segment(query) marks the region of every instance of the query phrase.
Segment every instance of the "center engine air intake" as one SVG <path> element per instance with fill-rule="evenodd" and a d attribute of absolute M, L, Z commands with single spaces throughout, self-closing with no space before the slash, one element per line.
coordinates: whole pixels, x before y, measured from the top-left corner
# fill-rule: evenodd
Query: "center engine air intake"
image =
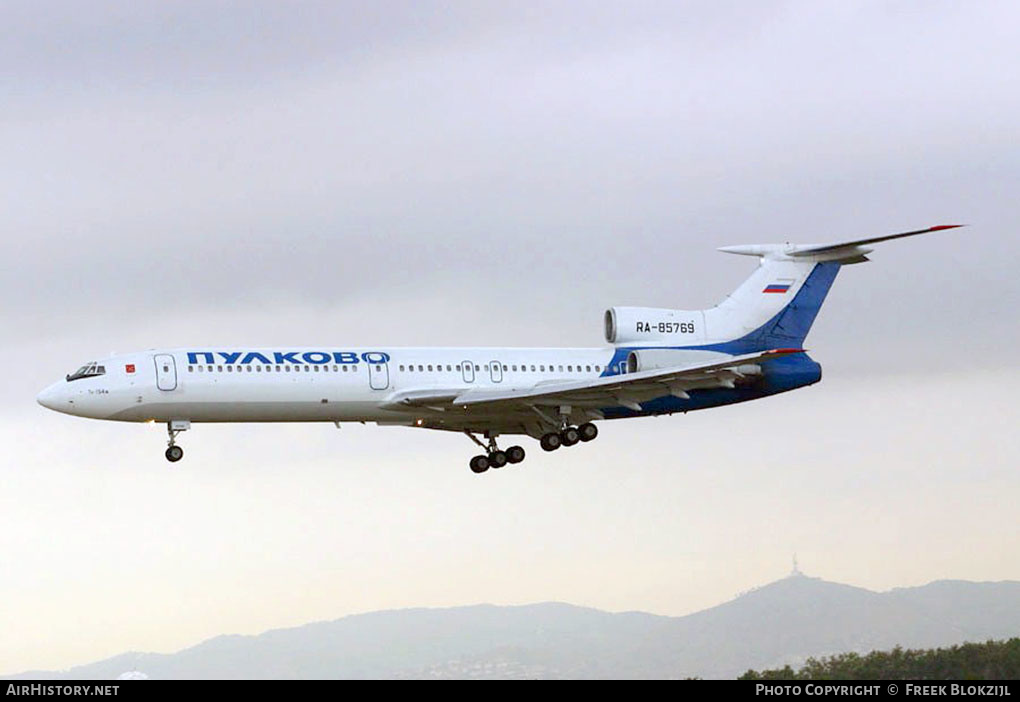
<path fill-rule="evenodd" d="M 655 343 L 684 345 L 702 341 L 705 337 L 704 312 L 694 311 L 639 307 L 612 307 L 605 312 L 605 338 L 610 344 Z"/>

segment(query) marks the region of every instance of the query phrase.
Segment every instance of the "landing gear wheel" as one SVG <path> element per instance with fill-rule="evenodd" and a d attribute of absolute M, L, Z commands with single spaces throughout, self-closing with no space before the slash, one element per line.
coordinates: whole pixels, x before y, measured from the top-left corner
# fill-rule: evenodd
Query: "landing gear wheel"
<path fill-rule="evenodd" d="M 176 462 L 180 460 L 183 456 L 183 449 L 180 447 L 175 445 L 167 448 L 165 454 L 166 459 L 170 462 Z"/>
<path fill-rule="evenodd" d="M 577 428 L 573 427 L 568 427 L 561 432 L 560 436 L 562 445 L 570 447 L 574 445 L 580 441 L 580 434 Z"/>
<path fill-rule="evenodd" d="M 484 473 L 490 467 L 489 458 L 483 454 L 472 458 L 469 465 L 472 471 L 477 474 Z"/>
<path fill-rule="evenodd" d="M 508 455 L 503 451 L 497 450 L 489 454 L 488 457 L 489 466 L 494 469 L 500 468 L 506 465 L 508 461 Z"/>
<path fill-rule="evenodd" d="M 540 438 L 540 446 L 546 451 L 553 451 L 559 448 L 562 444 L 562 440 L 559 434 L 555 433 L 547 433 Z"/>
<path fill-rule="evenodd" d="M 522 462 L 525 457 L 525 450 L 520 446 L 511 446 L 505 451 L 508 463 L 515 464 Z"/>
<path fill-rule="evenodd" d="M 598 434 L 598 429 L 596 425 L 590 422 L 581 425 L 577 428 L 581 441 L 586 442 L 590 441 L 596 438 Z"/>

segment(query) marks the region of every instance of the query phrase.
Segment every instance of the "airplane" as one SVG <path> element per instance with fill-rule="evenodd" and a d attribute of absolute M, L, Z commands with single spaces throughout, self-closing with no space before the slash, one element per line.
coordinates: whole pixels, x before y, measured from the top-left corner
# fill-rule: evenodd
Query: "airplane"
<path fill-rule="evenodd" d="M 357 422 L 462 432 L 482 449 L 468 464 L 478 474 L 525 460 L 525 450 L 519 444 L 499 449 L 498 436 L 529 435 L 547 452 L 592 441 L 599 435 L 597 422 L 691 411 L 759 399 L 811 385 L 821 380 L 821 365 L 809 357 L 802 345 L 841 266 L 866 262 L 871 244 L 965 226 L 941 225 L 919 230 L 828 244 L 765 244 L 721 247 L 722 252 L 759 258 L 758 268 L 717 307 L 697 311 L 638 307 L 611 307 L 604 315 L 605 348 L 449 348 L 317 347 L 265 348 L 197 346 L 119 354 L 85 364 L 41 392 L 36 400 L 47 409 L 82 417 L 133 422 L 166 423 L 169 438 L 164 457 L 174 463 L 184 456 L 175 439 L 195 422 L 333 422 Z"/>

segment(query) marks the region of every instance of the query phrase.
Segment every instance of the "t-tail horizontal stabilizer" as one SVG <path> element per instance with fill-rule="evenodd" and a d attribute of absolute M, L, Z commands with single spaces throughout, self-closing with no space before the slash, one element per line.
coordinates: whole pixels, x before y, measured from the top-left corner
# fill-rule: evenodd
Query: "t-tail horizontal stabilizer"
<path fill-rule="evenodd" d="M 803 260 L 819 262 L 830 261 L 846 264 L 868 261 L 866 254 L 874 250 L 866 245 L 885 241 L 961 227 L 966 225 L 937 225 L 926 229 L 836 243 L 798 245 L 788 244 L 766 244 L 744 245 L 722 247 L 718 250 L 727 253 L 755 256 L 776 260 Z"/>

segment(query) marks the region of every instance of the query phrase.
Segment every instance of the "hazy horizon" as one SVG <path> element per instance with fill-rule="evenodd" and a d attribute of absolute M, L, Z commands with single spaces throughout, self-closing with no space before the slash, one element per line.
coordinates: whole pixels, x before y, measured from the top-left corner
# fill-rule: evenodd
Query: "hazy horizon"
<path fill-rule="evenodd" d="M 411 608 L 364 613 L 246 636 L 228 635 L 214 637 L 169 654 L 133 651 L 59 671 L 23 671 L 32 678 L 109 679 L 133 670 L 157 679 L 216 679 L 457 678 L 674 678 L 681 677 L 731 678 L 751 668 L 803 663 L 807 658 L 901 648 L 922 649 L 954 647 L 966 643 L 1014 639 L 1020 620 L 1020 582 L 976 583 L 968 581 L 939 581 L 926 586 L 877 592 L 794 573 L 689 616 L 665 617 L 634 611 L 614 613 L 560 602 L 546 602 L 509 606 L 479 604 L 446 608 Z M 775 632 L 777 620 L 787 624 L 780 637 Z"/>
<path fill-rule="evenodd" d="M 0 393 L 0 554 L 0 673 L 63 667 L 129 650 L 171 651 L 223 632 L 247 633 L 388 608 L 558 600 L 612 611 L 693 612 L 788 573 L 794 552 L 806 573 L 879 591 L 949 578 L 979 581 L 1020 580 L 1018 370 L 1006 352 L 1020 343 L 1016 185 L 1020 179 L 1017 7 L 1010 3 L 819 3 L 550 2 L 534 7 L 485 2 L 200 3 L 147 6 L 114 0 L 99 5 L 7 3 L 4 13 L 0 187 L 7 261 L 0 279 L 0 359 L 9 374 Z M 476 477 L 466 467 L 474 446 L 458 434 L 362 425 L 198 425 L 180 437 L 186 458 L 171 468 L 164 459 L 165 428 L 77 419 L 36 406 L 37 392 L 83 363 L 111 352 L 188 345 L 601 346 L 603 310 L 617 304 L 699 309 L 717 303 L 752 271 L 754 260 L 714 252 L 718 246 L 775 241 L 824 242 L 955 223 L 970 226 L 878 246 L 871 263 L 842 269 L 805 345 L 824 369 L 821 384 L 765 400 L 670 417 L 603 423 L 598 442 L 547 455 L 526 439 L 527 462 Z"/>

